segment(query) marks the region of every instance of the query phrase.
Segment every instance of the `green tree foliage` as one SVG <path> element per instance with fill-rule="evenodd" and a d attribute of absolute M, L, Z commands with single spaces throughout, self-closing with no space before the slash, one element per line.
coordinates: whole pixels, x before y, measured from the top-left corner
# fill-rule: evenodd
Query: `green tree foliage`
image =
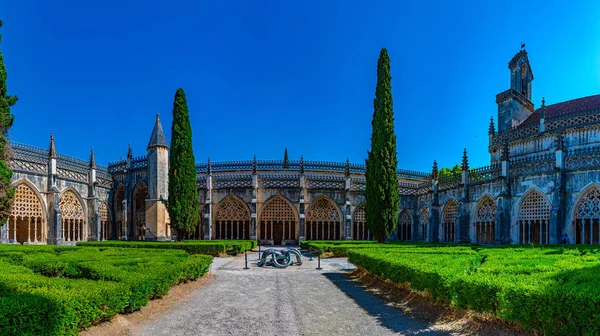
<path fill-rule="evenodd" d="M 6 81 L 7 75 L 1 50 L 0 51 L 0 223 L 4 223 L 8 217 L 11 205 L 14 197 L 15 189 L 10 187 L 11 179 L 13 174 L 9 164 L 10 156 L 10 151 L 8 139 L 8 132 L 14 121 L 14 117 L 10 111 L 10 107 L 14 105 L 18 99 L 16 96 L 9 96 Z M 4 24 L 0 19 L 0 28 Z M 2 37 L 0 33 L 0 42 Z"/>
<path fill-rule="evenodd" d="M 289 161 L 287 148 L 285 148 L 284 155 L 283 164 L 283 168 L 289 168 Z"/>
<path fill-rule="evenodd" d="M 377 65 L 377 82 L 374 103 L 374 110 L 372 124 L 371 149 L 368 153 L 368 158 L 366 162 L 366 221 L 372 236 L 379 242 L 383 242 L 394 231 L 397 224 L 399 201 L 397 176 L 396 139 L 394 131 L 394 120 L 391 87 L 390 62 L 387 50 L 382 48 Z"/>
<path fill-rule="evenodd" d="M 193 234 L 199 221 L 198 206 L 198 193 L 196 181 L 196 174 L 195 161 L 192 146 L 192 133 L 186 99 L 186 95 L 183 89 L 179 88 L 176 93 L 174 98 L 171 143 L 171 152 L 169 158 L 169 179 L 168 190 L 169 194 L 167 206 L 170 218 L 172 228 L 177 234 L 177 240 L 182 241 L 189 235 Z"/>
<path fill-rule="evenodd" d="M 456 164 L 450 168 L 448 167 L 441 168 L 439 171 L 438 177 L 441 178 L 453 176 L 460 176 L 462 173 L 462 168 L 460 164 Z"/>

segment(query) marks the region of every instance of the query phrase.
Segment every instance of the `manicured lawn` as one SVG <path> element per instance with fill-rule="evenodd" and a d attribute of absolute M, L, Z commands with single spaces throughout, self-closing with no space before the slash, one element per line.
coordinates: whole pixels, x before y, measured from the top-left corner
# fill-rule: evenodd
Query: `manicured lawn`
<path fill-rule="evenodd" d="M 91 242 L 79 242 L 76 246 L 89 247 L 110 247 L 133 248 L 175 249 L 179 250 L 183 250 L 190 254 L 206 254 L 214 256 L 229 253 L 233 254 L 242 253 L 255 247 L 258 242 L 251 240 L 189 240 L 182 242 L 160 242 L 132 241 L 109 240 L 111 241 Z"/>
<path fill-rule="evenodd" d="M 184 251 L 174 250 L 41 246 L 0 245 L 0 335 L 74 335 L 93 324 L 109 319 L 117 313 L 134 311 L 147 304 L 149 300 L 165 295 L 171 286 L 183 281 L 197 279 L 207 272 L 213 257 L 205 255 L 190 255 Z"/>
<path fill-rule="evenodd" d="M 545 335 L 597 335 L 600 329 L 600 246 L 511 246 L 491 247 L 469 246 L 442 246 L 434 247 L 429 244 L 340 244 L 336 245 L 314 242 L 324 249 L 344 251 L 348 256 L 350 262 L 367 270 L 378 277 L 400 284 L 407 284 L 411 289 L 427 292 L 433 299 L 448 303 L 454 307 L 495 315 L 507 321 L 516 323 L 528 330 L 542 331 Z"/>

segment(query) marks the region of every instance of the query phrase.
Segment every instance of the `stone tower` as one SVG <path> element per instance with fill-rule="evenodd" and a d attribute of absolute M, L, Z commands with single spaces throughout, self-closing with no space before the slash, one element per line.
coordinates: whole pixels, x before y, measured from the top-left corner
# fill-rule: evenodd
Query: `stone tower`
<path fill-rule="evenodd" d="M 170 239 L 169 216 L 165 205 L 162 200 L 166 201 L 168 197 L 168 153 L 169 149 L 167 143 L 160 121 L 158 112 L 155 124 L 147 149 L 148 153 L 148 195 L 146 201 L 146 240 L 155 240 L 162 241 Z"/>
<path fill-rule="evenodd" d="M 533 76 L 528 59 L 526 50 L 522 48 L 511 60 L 508 65 L 510 72 L 510 89 L 501 93 L 496 96 L 496 101 L 498 105 L 498 131 L 500 132 L 520 124 L 528 117 L 532 114 L 534 110 L 531 101 L 531 96 Z"/>

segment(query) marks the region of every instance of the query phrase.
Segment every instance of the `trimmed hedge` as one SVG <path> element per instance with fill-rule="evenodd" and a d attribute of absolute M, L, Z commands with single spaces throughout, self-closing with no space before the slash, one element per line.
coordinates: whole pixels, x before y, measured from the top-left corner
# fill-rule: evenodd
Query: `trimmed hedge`
<path fill-rule="evenodd" d="M 572 247 L 529 248 L 519 247 L 515 248 L 449 247 L 437 248 L 400 246 L 389 248 L 367 248 L 348 250 L 349 261 L 379 277 L 398 283 L 408 283 L 411 288 L 429 293 L 434 299 L 449 302 L 452 306 L 484 313 L 491 313 L 505 320 L 519 324 L 527 330 L 538 330 L 547 335 L 597 335 L 600 329 L 600 260 L 597 248 L 580 250 Z"/>
<path fill-rule="evenodd" d="M 112 241 L 90 242 L 79 242 L 76 246 L 89 247 L 109 247 L 132 248 L 172 249 L 183 250 L 190 254 L 206 254 L 216 256 L 227 253 L 237 254 L 242 253 L 253 248 L 257 245 L 257 241 L 249 240 L 190 240 L 182 242 L 158 242 L 136 241 L 130 241 L 110 240 Z"/>
<path fill-rule="evenodd" d="M 189 255 L 183 251 L 141 249 L 137 250 L 116 248 L 89 248 L 46 246 L 24 246 L 0 245 L 0 335 L 75 335 L 81 330 L 101 321 L 109 319 L 117 313 L 134 311 L 147 304 L 150 299 L 157 298 L 167 294 L 170 287 L 182 281 L 197 279 L 207 272 L 212 261 L 212 257 L 203 255 Z"/>
<path fill-rule="evenodd" d="M 383 243 L 378 243 L 374 241 L 362 240 L 352 241 L 354 240 L 340 240 L 336 241 L 304 241 L 300 243 L 300 246 L 305 249 L 311 248 L 322 251 L 324 253 L 328 252 L 332 253 L 333 257 L 346 257 L 348 249 L 365 248 L 373 248 L 380 247 L 384 248 L 405 247 L 437 247 L 460 246 L 470 246 L 470 244 L 433 243 L 421 242 L 410 242 L 390 241 Z"/>

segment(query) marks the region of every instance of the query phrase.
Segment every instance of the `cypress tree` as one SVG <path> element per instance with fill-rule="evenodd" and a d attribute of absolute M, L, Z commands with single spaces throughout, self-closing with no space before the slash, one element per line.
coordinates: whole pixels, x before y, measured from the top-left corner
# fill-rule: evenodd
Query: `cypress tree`
<path fill-rule="evenodd" d="M 396 139 L 394 132 L 394 120 L 391 87 L 390 60 L 386 49 L 382 47 L 377 65 L 377 82 L 374 103 L 374 110 L 372 124 L 371 149 L 368 153 L 366 164 L 366 219 L 368 227 L 373 237 L 379 242 L 384 242 L 388 236 L 394 232 L 397 222 L 399 200 L 397 176 Z"/>
<path fill-rule="evenodd" d="M 13 173 L 10 167 L 10 145 L 8 141 L 8 132 L 14 121 L 14 117 L 10 111 L 10 107 L 16 103 L 18 98 L 15 96 L 9 96 L 6 81 L 7 75 L 1 50 L 0 51 L 0 227 L 6 220 L 10 213 L 10 209 L 15 193 L 15 188 L 10 187 L 11 180 Z M 4 24 L 0 19 L 0 28 Z M 0 33 L 0 43 L 2 36 Z"/>
<path fill-rule="evenodd" d="M 289 161 L 287 148 L 285 148 L 284 155 L 283 164 L 283 168 L 289 168 Z"/>
<path fill-rule="evenodd" d="M 192 146 L 192 133 L 186 99 L 186 95 L 183 89 L 179 88 L 176 92 L 174 99 L 173 110 L 173 116 L 169 163 L 169 175 L 168 191 L 169 193 L 167 207 L 169 214 L 172 228 L 177 234 L 177 240 L 182 241 L 190 235 L 194 233 L 199 220 L 198 207 L 198 193 L 196 181 L 196 172 L 195 161 Z"/>

